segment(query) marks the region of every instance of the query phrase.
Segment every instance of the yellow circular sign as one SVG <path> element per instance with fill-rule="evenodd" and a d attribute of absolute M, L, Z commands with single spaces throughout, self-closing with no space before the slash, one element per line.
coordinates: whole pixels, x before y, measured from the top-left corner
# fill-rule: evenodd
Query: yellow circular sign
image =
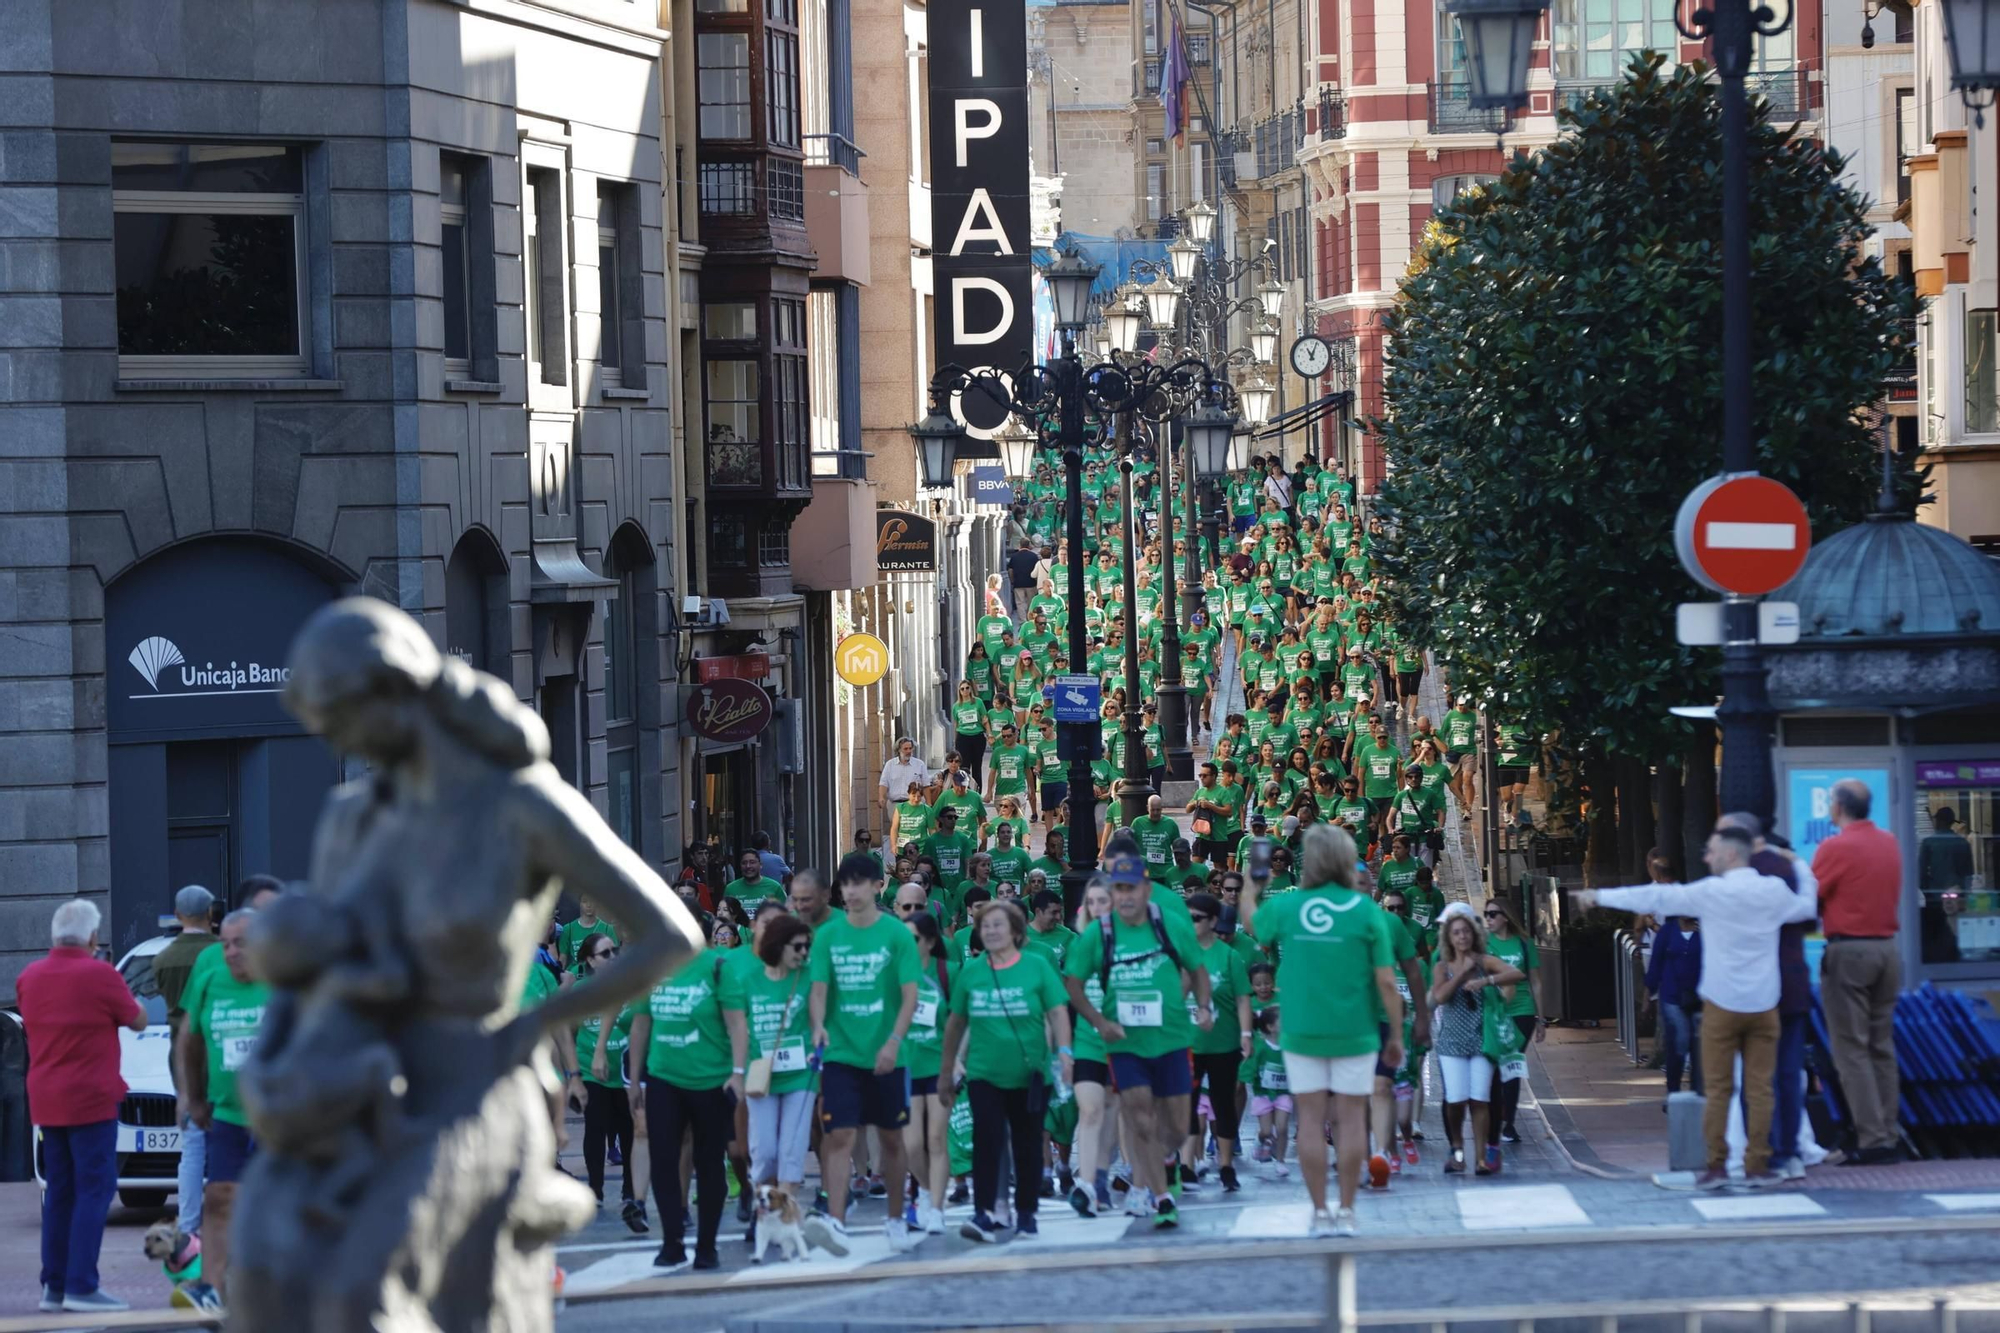
<path fill-rule="evenodd" d="M 876 684 L 886 673 L 889 665 L 886 645 L 882 640 L 870 634 L 858 632 L 846 636 L 837 647 L 835 658 L 836 671 L 840 678 L 851 685 L 864 688 Z"/>

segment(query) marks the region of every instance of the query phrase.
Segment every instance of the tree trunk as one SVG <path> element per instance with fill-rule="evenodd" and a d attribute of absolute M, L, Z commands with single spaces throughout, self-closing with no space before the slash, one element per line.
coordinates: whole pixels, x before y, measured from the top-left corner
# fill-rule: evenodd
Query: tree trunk
<path fill-rule="evenodd" d="M 1588 799 L 1586 831 L 1588 840 L 1584 858 L 1588 882 L 1597 886 L 1614 882 L 1619 860 L 1616 807 L 1616 786 L 1614 775 L 1614 761 L 1594 746 L 1578 753 L 1578 768 L 1581 785 Z"/>
<path fill-rule="evenodd" d="M 1704 848 L 1717 816 L 1717 779 L 1715 759 L 1716 736 L 1713 724 L 1702 722 L 1697 724 L 1683 761 L 1684 774 L 1682 824 L 1683 862 L 1682 879 L 1696 875 L 1704 864 Z"/>
<path fill-rule="evenodd" d="M 1654 816 L 1648 766 L 1644 760 L 1621 755 L 1614 760 L 1617 786 L 1617 803 L 1618 843 L 1621 877 L 1625 883 L 1640 883 L 1645 881 L 1645 857 L 1654 837 Z"/>
<path fill-rule="evenodd" d="M 1682 767 L 1679 758 L 1660 762 L 1654 781 L 1657 820 L 1653 845 L 1665 853 L 1676 880 L 1685 880 L 1685 862 L 1680 833 L 1683 821 Z"/>

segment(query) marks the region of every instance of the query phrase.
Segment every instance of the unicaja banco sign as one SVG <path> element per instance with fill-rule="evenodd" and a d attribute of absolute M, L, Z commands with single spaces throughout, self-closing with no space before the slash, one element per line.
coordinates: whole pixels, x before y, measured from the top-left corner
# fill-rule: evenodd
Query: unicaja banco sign
<path fill-rule="evenodd" d="M 152 692 L 131 694 L 132 699 L 169 698 L 179 695 L 223 693 L 278 693 L 289 678 L 288 667 L 231 661 L 219 664 L 206 660 L 198 666 L 187 661 L 181 649 L 168 638 L 153 636 L 140 641 L 126 659 Z"/>

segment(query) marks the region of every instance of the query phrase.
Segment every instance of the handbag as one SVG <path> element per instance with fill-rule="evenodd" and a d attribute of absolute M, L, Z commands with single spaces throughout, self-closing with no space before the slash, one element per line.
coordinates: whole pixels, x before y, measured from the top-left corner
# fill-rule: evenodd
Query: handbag
<path fill-rule="evenodd" d="M 770 1094 L 773 1075 L 773 1056 L 767 1052 L 759 1055 L 750 1061 L 746 1069 L 744 1084 L 746 1097 L 762 1098 Z M 777 1030 L 780 1040 L 788 1025 L 803 968 L 795 968 L 793 981 Z"/>

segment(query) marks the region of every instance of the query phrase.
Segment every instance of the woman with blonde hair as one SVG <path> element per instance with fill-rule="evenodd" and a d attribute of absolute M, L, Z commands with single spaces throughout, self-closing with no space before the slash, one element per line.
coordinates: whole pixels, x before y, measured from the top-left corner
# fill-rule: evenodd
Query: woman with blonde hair
<path fill-rule="evenodd" d="M 1472 1142 L 1484 1152 L 1475 1174 L 1494 1175 L 1502 1168 L 1500 1148 L 1486 1145 L 1493 1066 L 1484 1054 L 1483 1005 L 1487 988 L 1496 986 L 1501 999 L 1511 999 L 1514 984 L 1524 980 L 1525 973 L 1488 952 L 1486 936 L 1467 905 L 1455 902 L 1444 912 L 1429 1001 L 1436 1009 L 1432 1025 L 1433 1043 L 1444 1085 L 1444 1122 L 1449 1153 L 1444 1169 L 1447 1174 L 1463 1173 L 1467 1101 L 1471 1101 Z"/>

